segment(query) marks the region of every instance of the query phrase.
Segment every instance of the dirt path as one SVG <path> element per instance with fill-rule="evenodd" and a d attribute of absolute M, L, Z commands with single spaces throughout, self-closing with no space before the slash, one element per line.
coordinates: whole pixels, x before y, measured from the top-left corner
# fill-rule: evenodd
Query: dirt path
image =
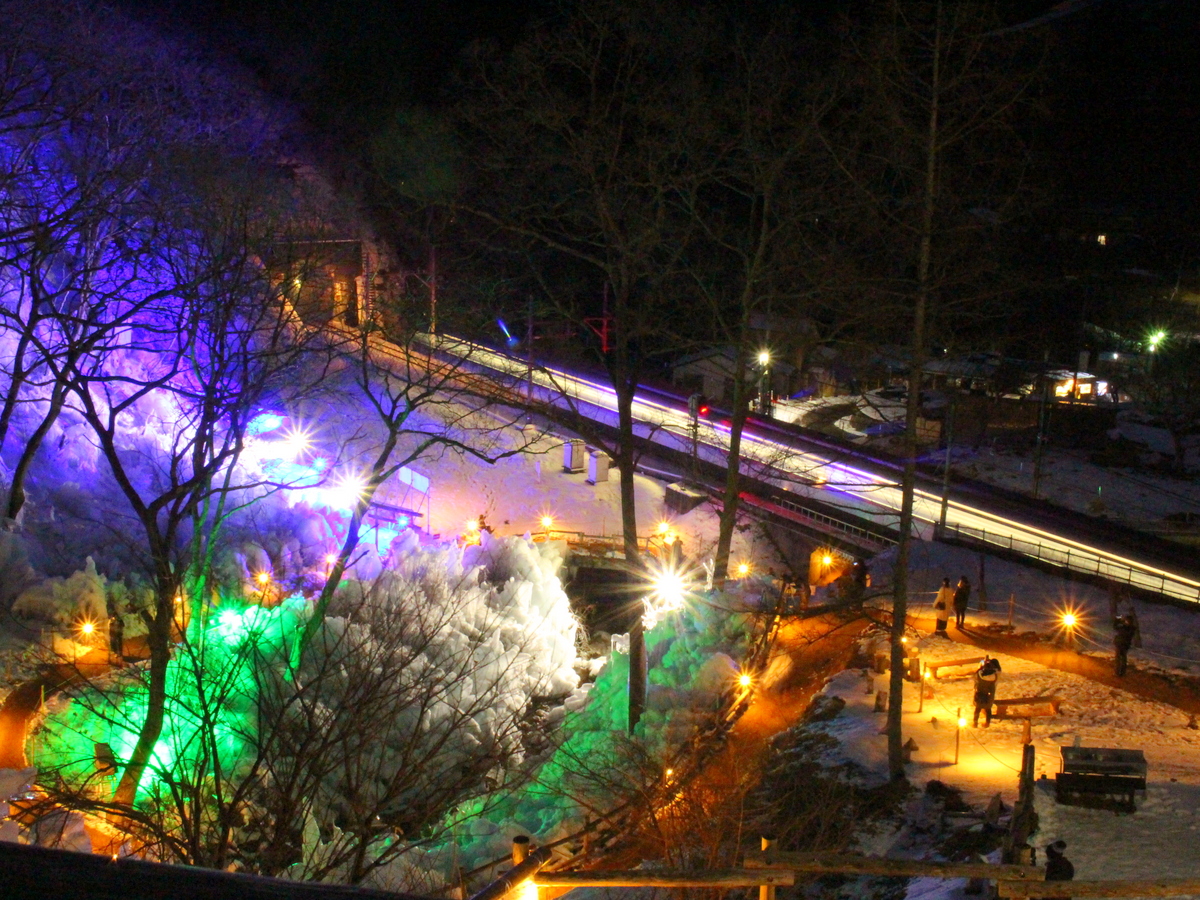
<path fill-rule="evenodd" d="M 36 715 L 42 703 L 66 685 L 82 677 L 93 677 L 101 673 L 108 667 L 106 651 L 94 651 L 76 665 L 56 665 L 47 667 L 37 678 L 23 683 L 11 691 L 0 708 L 0 768 L 25 768 L 30 764 L 25 753 L 29 723 Z"/>
<path fill-rule="evenodd" d="M 1200 678 L 1140 669 L 1131 661 L 1125 677 L 1116 677 L 1111 660 L 1100 659 L 1063 648 L 970 628 L 959 630 L 952 627 L 949 632 L 950 639 L 955 642 L 976 647 L 985 651 L 1002 653 L 1030 661 L 1049 668 L 1074 674 L 1107 686 L 1123 690 L 1145 699 L 1165 703 L 1190 714 L 1200 716 Z M 933 633 L 934 619 L 914 620 L 914 625 L 922 632 Z"/>

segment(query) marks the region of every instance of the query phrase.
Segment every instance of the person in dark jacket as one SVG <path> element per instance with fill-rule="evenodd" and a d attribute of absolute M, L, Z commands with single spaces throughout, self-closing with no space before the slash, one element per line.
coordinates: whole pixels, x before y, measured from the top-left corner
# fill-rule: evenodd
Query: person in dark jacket
<path fill-rule="evenodd" d="M 953 594 L 953 604 L 955 615 L 955 624 L 957 629 L 963 629 L 965 622 L 965 614 L 967 610 L 969 602 L 971 586 L 967 578 L 963 575 L 958 583 Z"/>
<path fill-rule="evenodd" d="M 1000 670 L 1000 665 L 998 661 L 986 656 L 984 660 L 974 675 L 974 708 L 973 727 L 978 727 L 980 712 L 985 714 L 985 727 L 989 727 L 991 719 L 991 707 L 994 701 Z"/>
<path fill-rule="evenodd" d="M 1065 856 L 1066 842 L 1062 840 L 1058 840 L 1045 847 L 1046 862 L 1045 881 L 1070 881 L 1074 879 L 1074 868 L 1072 864 Z M 1063 897 L 1047 898 L 1047 900 L 1069 900 L 1068 896 Z"/>
<path fill-rule="evenodd" d="M 1130 616 L 1125 615 L 1116 617 L 1113 624 L 1115 656 L 1115 673 L 1119 678 L 1125 675 L 1127 667 L 1127 654 L 1133 643 L 1136 631 L 1136 627 Z"/>

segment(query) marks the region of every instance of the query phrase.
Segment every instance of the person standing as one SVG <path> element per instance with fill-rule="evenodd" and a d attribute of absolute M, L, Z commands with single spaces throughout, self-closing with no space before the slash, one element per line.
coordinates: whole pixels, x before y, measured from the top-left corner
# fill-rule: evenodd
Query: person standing
<path fill-rule="evenodd" d="M 946 636 L 949 617 L 949 609 L 952 603 L 954 595 L 954 590 L 948 577 L 943 579 L 943 582 L 937 593 L 933 607 L 936 620 L 935 635 Z"/>
<path fill-rule="evenodd" d="M 974 708 L 973 727 L 978 727 L 980 712 L 985 714 L 985 727 L 989 727 L 992 715 L 991 708 L 995 697 L 1000 669 L 999 661 L 987 656 L 974 675 Z"/>
<path fill-rule="evenodd" d="M 955 615 L 956 629 L 963 629 L 965 622 L 965 614 L 967 610 L 969 602 L 971 586 L 966 576 L 962 576 L 955 589 L 953 596 L 953 604 Z"/>
<path fill-rule="evenodd" d="M 1045 847 L 1046 862 L 1045 881 L 1070 881 L 1074 879 L 1074 866 L 1065 856 L 1066 842 L 1058 839 Z M 1063 897 L 1047 898 L 1047 900 L 1069 900 L 1068 896 Z"/>
<path fill-rule="evenodd" d="M 1115 651 L 1115 675 L 1122 678 L 1126 673 L 1127 667 L 1127 654 L 1133 643 L 1136 630 L 1136 626 L 1130 617 L 1126 615 L 1115 617 L 1113 624 L 1113 639 Z"/>

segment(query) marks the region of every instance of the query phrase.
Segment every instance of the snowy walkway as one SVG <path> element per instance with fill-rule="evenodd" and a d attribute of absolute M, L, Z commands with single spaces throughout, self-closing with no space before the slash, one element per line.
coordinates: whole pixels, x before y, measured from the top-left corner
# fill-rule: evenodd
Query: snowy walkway
<path fill-rule="evenodd" d="M 1065 700 L 1059 718 L 1034 720 L 1033 732 L 1038 778 L 1037 806 L 1042 826 L 1033 841 L 1040 846 L 1059 837 L 1067 840 L 1079 879 L 1193 876 L 1200 872 L 1200 731 L 1187 727 L 1188 716 L 1174 707 L 1012 656 L 996 654 L 1003 667 L 998 696 L 1004 698 L 1055 691 Z M 981 808 L 998 792 L 1010 803 L 1014 800 L 1021 753 L 1022 721 L 993 721 L 991 728 L 972 728 L 972 667 L 949 670 L 934 683 L 934 697 L 926 699 L 921 713 L 916 685 L 906 685 L 902 725 L 905 738 L 913 737 L 918 745 L 908 776 L 917 786 L 936 778 L 963 790 L 966 801 Z M 1143 749 L 1148 763 L 1148 791 L 1132 815 L 1058 805 L 1053 798 L 1053 778 L 1059 767 L 1060 747 L 1077 742 L 1085 746 Z M 880 732 L 885 716 L 874 712 L 875 691 L 886 690 L 887 677 L 850 670 L 833 677 L 825 690 L 846 700 L 846 708 L 838 717 L 819 726 L 841 741 L 841 754 L 881 777 L 886 775 L 886 738 Z M 933 661 L 965 656 L 962 644 L 927 637 L 918 643 L 922 658 Z M 959 763 L 954 763 L 956 716 L 960 708 L 968 726 L 961 731 Z"/>

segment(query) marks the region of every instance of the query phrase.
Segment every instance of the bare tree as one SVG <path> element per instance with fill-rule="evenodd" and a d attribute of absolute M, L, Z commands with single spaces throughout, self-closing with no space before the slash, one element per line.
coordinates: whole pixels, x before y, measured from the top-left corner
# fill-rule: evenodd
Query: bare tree
<path fill-rule="evenodd" d="M 130 836 L 160 857 L 191 864 L 322 881 L 361 882 L 412 848 L 441 838 L 456 804 L 479 798 L 485 811 L 528 778 L 532 753 L 546 742 L 540 710 L 559 701 L 572 684 L 568 658 L 553 658 L 545 634 L 575 627 L 565 603 L 525 610 L 526 620 L 514 617 L 510 557 L 521 538 L 511 538 L 473 552 L 473 559 L 455 564 L 456 549 L 417 554 L 372 581 L 343 583 L 297 669 L 288 662 L 303 622 L 299 606 L 231 608 L 187 629 L 172 660 L 168 699 L 171 721 L 150 764 L 143 800 L 133 809 L 107 799 L 88 756 L 93 739 L 127 744 L 139 731 L 138 700 L 152 687 L 148 671 L 136 668 L 71 689 L 72 705 L 39 737 L 47 763 L 59 777 L 46 779 L 49 803 L 121 815 Z M 569 632 L 559 645 L 571 647 Z"/>
<path fill-rule="evenodd" d="M 846 96 L 824 121 L 828 150 L 858 202 L 851 211 L 857 248 L 881 298 L 879 322 L 907 333 L 908 367 L 902 493 L 893 597 L 892 667 L 888 729 L 889 768 L 893 778 L 904 778 L 900 723 L 909 541 L 913 531 L 913 493 L 923 372 L 933 336 L 962 322 L 964 312 L 998 294 L 989 242 L 1021 197 L 1026 161 L 1021 125 L 1031 101 L 1032 75 L 1040 58 L 1038 35 L 1001 32 L 997 6 L 989 2 L 946 3 L 941 0 L 892 0 L 859 24 L 848 24 L 848 53 L 842 79 Z"/>
<path fill-rule="evenodd" d="M 589 316 L 607 319 L 607 349 L 599 355 L 615 392 L 618 437 L 613 452 L 619 471 L 626 559 L 638 562 L 633 464 L 635 457 L 632 403 L 650 357 L 663 349 L 664 318 L 680 314 L 670 287 L 689 241 L 689 223 L 679 215 L 678 192 L 692 176 L 683 138 L 702 114 L 694 84 L 701 76 L 701 35 L 692 12 L 666 2 L 632 7 L 607 0 L 589 0 L 538 26 L 504 59 L 478 50 L 467 73 L 455 114 L 466 176 L 452 203 L 476 243 L 519 262 L 540 296 L 581 327 Z"/>

